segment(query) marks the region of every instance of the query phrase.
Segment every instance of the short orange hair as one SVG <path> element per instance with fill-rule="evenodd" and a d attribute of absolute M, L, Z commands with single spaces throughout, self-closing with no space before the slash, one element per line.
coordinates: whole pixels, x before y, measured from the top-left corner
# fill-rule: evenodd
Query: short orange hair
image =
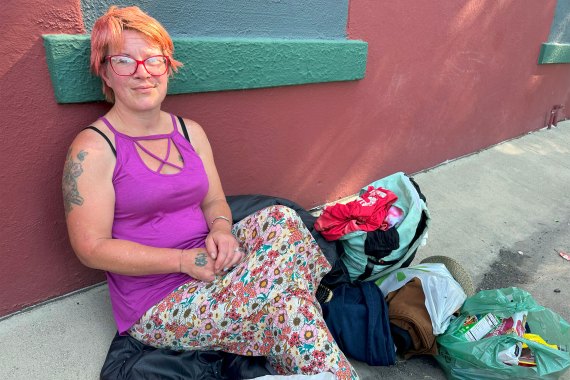
<path fill-rule="evenodd" d="M 143 12 L 139 7 L 135 6 L 120 8 L 116 6 L 111 6 L 106 13 L 95 22 L 91 35 L 91 48 L 90 67 L 92 72 L 97 76 L 101 77 L 105 57 L 111 48 L 116 49 L 120 48 L 122 44 L 122 34 L 123 30 L 131 30 L 139 32 L 144 35 L 150 44 L 155 44 L 162 50 L 163 54 L 169 58 L 170 62 L 169 75 L 171 75 L 183 64 L 173 58 L 174 46 L 171 38 L 165 28 L 155 19 Z M 103 81 L 103 92 L 107 101 L 114 103 L 114 91 L 106 85 L 105 81 Z"/>

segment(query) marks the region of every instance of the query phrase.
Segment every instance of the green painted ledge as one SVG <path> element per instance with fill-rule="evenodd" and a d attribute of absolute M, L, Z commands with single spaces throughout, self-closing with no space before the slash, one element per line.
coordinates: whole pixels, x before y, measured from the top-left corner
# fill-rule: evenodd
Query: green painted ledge
<path fill-rule="evenodd" d="M 354 40 L 315 40 L 214 38 L 201 38 L 179 37 L 174 39 L 176 58 L 185 64 L 174 76 L 169 83 L 169 94 L 177 94 L 229 90 L 258 88 L 322 82 L 355 80 L 362 79 L 365 74 L 368 46 L 366 42 Z M 57 103 L 77 103 L 103 100 L 100 79 L 91 75 L 89 69 L 90 37 L 86 35 L 47 34 L 43 36 L 47 60 Z"/>
<path fill-rule="evenodd" d="M 542 43 L 538 64 L 568 63 L 570 63 L 570 44 L 550 43 Z"/>

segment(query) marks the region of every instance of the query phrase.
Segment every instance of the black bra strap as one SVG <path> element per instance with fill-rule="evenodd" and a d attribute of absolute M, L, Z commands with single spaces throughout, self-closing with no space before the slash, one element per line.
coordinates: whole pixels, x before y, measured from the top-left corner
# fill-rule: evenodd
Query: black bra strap
<path fill-rule="evenodd" d="M 187 129 L 184 122 L 183 118 L 181 116 L 177 116 L 178 119 L 184 135 L 187 140 L 190 141 L 190 140 Z"/>
<path fill-rule="evenodd" d="M 109 138 L 100 130 L 97 128 L 93 126 L 89 126 L 84 129 L 90 129 L 95 131 L 98 133 L 106 140 L 110 147 L 115 157 L 116 157 L 116 150 L 113 145 Z"/>

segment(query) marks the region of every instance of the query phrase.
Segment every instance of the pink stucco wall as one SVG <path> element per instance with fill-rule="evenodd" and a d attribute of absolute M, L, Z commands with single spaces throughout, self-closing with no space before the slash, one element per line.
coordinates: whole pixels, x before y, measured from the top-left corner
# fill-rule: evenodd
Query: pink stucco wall
<path fill-rule="evenodd" d="M 351 2 L 347 29 L 350 39 L 361 39 L 370 43 L 366 78 L 362 81 L 175 96 L 166 100 L 164 109 L 196 119 L 204 126 L 212 143 L 225 190 L 229 194 L 262 193 L 285 197 L 309 207 L 353 193 L 370 181 L 399 170 L 415 172 L 515 136 L 543 127 L 550 108 L 558 103 L 570 108 L 570 65 L 536 65 L 540 44 L 548 38 L 556 0 L 530 2 L 479 0 L 452 2 L 437 2 L 357 0 Z M 40 35 L 47 33 L 83 33 L 78 1 L 64 0 L 56 3 L 34 0 L 4 3 L 0 19 L 3 31 L 0 48 L 4 55 L 0 67 L 0 106 L 2 111 L 0 217 L 2 224 L 0 279 L 0 316 L 103 280 L 102 273 L 82 267 L 68 245 L 60 189 L 61 170 L 67 147 L 75 134 L 107 109 L 106 104 L 60 105 L 55 103 Z"/>

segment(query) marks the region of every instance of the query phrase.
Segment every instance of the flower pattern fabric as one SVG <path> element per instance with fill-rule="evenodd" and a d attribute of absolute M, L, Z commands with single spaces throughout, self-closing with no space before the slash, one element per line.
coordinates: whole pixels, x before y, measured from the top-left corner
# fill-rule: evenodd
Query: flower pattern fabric
<path fill-rule="evenodd" d="M 232 231 L 247 257 L 231 271 L 210 283 L 194 280 L 182 285 L 145 313 L 138 322 L 129 329 L 129 334 L 143 343 L 156 347 L 177 350 L 208 349 L 253 356 L 265 356 L 279 374 L 315 374 L 323 372 L 333 372 L 338 379 L 358 379 L 357 374 L 334 340 L 323 319 L 321 308 L 315 298 L 315 293 L 320 280 L 331 268 L 324 255 L 298 215 L 292 209 L 282 206 L 274 206 L 259 211 L 235 224 Z"/>

